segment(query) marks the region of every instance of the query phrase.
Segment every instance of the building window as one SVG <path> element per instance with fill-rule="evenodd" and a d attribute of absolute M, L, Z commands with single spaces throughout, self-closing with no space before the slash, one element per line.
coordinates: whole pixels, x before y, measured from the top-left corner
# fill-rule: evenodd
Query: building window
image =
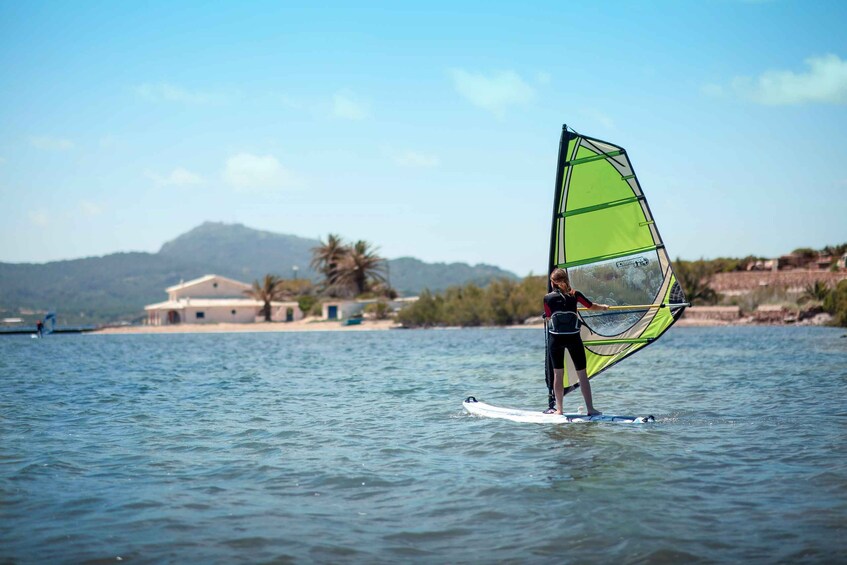
<path fill-rule="evenodd" d="M 199 312 L 196 312 L 196 319 L 204 319 L 205 317 L 205 313 L 201 311 L 197 311 Z"/>
<path fill-rule="evenodd" d="M 234 308 L 232 311 L 231 309 L 231 314 L 234 315 L 236 315 L 236 311 Z"/>
<path fill-rule="evenodd" d="M 217 282 L 213 282 L 213 288 L 217 288 L 218 287 L 218 283 Z"/>

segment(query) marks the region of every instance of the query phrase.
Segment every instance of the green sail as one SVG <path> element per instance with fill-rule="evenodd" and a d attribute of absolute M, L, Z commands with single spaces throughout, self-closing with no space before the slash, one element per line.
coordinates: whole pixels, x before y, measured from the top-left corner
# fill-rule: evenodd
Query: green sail
<path fill-rule="evenodd" d="M 581 135 L 563 125 L 558 164 L 550 243 L 549 272 L 558 266 L 567 270 L 572 286 L 594 301 L 616 307 L 608 311 L 580 311 L 583 322 L 581 333 L 586 352 L 588 378 L 592 377 L 644 347 L 662 335 L 682 314 L 686 305 L 684 293 L 677 280 L 660 234 L 626 152 L 623 148 L 607 142 Z M 564 387 L 568 393 L 578 381 L 569 358 Z M 552 372 L 548 361 L 548 376 Z"/>

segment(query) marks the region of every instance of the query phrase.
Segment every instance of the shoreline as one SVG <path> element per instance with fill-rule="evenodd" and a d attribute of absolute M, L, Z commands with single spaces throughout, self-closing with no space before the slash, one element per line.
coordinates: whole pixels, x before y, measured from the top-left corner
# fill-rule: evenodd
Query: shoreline
<path fill-rule="evenodd" d="M 227 323 L 213 324 L 186 324 L 159 326 L 125 326 L 109 327 L 83 332 L 94 335 L 129 335 L 162 334 L 216 333 L 323 332 L 341 331 L 348 332 L 360 332 L 398 330 L 408 329 L 392 320 L 366 320 L 360 324 L 347 326 L 337 321 L 320 321 L 312 319 L 293 322 L 280 322 L 240 324 Z M 797 325 L 810 326 L 821 324 L 799 323 L 790 324 L 782 323 L 760 323 L 742 320 L 732 322 L 724 320 L 709 319 L 683 318 L 675 323 L 675 327 L 714 327 L 737 326 L 759 326 L 763 327 Z M 541 330 L 544 324 L 527 324 L 495 327 L 510 329 Z M 428 329 L 442 330 L 463 329 L 462 327 L 441 327 Z"/>
<path fill-rule="evenodd" d="M 196 333 L 256 333 L 279 332 L 360 331 L 381 331 L 393 329 L 402 329 L 402 326 L 391 320 L 368 320 L 356 325 L 345 326 L 343 322 L 308 319 L 291 322 L 262 322 L 238 324 L 234 323 L 200 324 L 185 324 L 154 326 L 125 326 L 107 327 L 87 332 L 89 334 L 107 335 L 144 334 L 173 334 Z"/>

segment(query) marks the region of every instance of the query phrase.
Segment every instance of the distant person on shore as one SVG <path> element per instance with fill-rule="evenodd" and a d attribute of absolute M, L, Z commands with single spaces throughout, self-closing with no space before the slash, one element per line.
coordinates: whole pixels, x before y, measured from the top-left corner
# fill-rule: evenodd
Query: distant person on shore
<path fill-rule="evenodd" d="M 37 323 L 36 327 L 37 331 L 37 335 L 39 338 L 43 337 L 43 333 L 44 325 L 42 321 L 43 320 L 38 320 Z"/>
<path fill-rule="evenodd" d="M 608 310 L 609 305 L 593 303 L 580 292 L 572 288 L 566 271 L 557 267 L 550 275 L 553 291 L 545 296 L 543 301 L 548 334 L 548 348 L 554 376 L 552 387 L 556 402 L 555 407 L 550 407 L 545 413 L 563 414 L 565 352 L 569 351 L 578 376 L 580 389 L 584 398 L 587 415 L 598 415 L 602 413 L 593 407 L 591 388 L 586 371 L 586 358 L 583 343 L 579 332 L 580 322 L 577 310 L 579 304 L 591 310 Z"/>

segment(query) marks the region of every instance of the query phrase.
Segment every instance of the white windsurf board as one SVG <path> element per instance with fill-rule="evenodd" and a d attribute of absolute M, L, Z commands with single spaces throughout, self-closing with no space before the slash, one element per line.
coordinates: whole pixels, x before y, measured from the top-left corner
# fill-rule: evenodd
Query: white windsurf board
<path fill-rule="evenodd" d="M 483 417 L 508 420 L 523 423 L 561 424 L 572 423 L 602 422 L 611 423 L 643 423 L 655 421 L 654 416 L 629 416 L 605 414 L 591 416 L 583 414 L 547 414 L 538 410 L 528 410 L 499 407 L 482 402 L 471 396 L 462 403 L 465 410 L 471 414 Z"/>

